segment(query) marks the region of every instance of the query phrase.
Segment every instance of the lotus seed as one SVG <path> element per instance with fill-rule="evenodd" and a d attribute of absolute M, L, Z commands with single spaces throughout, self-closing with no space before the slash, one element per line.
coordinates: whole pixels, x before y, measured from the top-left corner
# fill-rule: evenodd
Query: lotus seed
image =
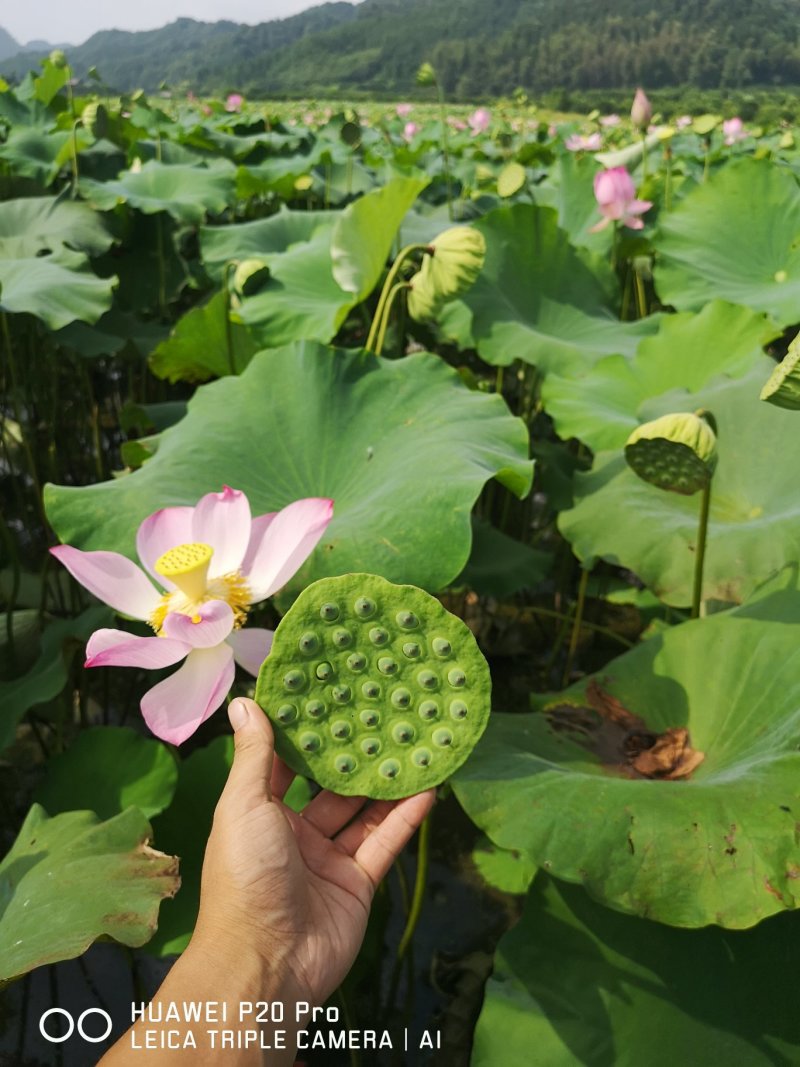
<path fill-rule="evenodd" d="M 418 713 L 423 720 L 432 720 L 438 717 L 439 711 L 439 707 L 436 701 L 432 700 L 425 700 L 419 705 Z"/>
<path fill-rule="evenodd" d="M 398 761 L 394 759 L 386 759 L 379 765 L 379 773 L 387 778 L 394 778 L 400 773 L 400 765 Z"/>
<path fill-rule="evenodd" d="M 328 622 L 332 622 L 338 619 L 340 614 L 338 606 L 333 603 L 325 603 L 320 609 L 320 615 L 322 619 Z"/>
<path fill-rule="evenodd" d="M 381 749 L 381 742 L 376 738 L 367 738 L 362 740 L 360 746 L 363 753 L 368 756 L 373 756 L 378 754 Z"/>
<path fill-rule="evenodd" d="M 437 688 L 438 684 L 438 677 L 432 670 L 421 670 L 417 676 L 417 681 L 420 686 L 427 690 L 432 690 Z"/>
<path fill-rule="evenodd" d="M 398 743 L 404 744 L 413 741 L 415 737 L 415 732 L 413 726 L 407 722 L 400 722 L 395 725 L 392 730 L 392 738 Z"/>
<path fill-rule="evenodd" d="M 302 750 L 308 752 L 315 752 L 320 748 L 321 742 L 319 735 L 310 731 L 300 734 L 299 743 Z"/>
<path fill-rule="evenodd" d="M 306 714 L 313 718 L 318 718 L 324 714 L 326 710 L 326 706 L 322 701 L 316 700 L 306 702 L 305 709 Z"/>
<path fill-rule="evenodd" d="M 337 771 L 344 774 L 351 773 L 356 769 L 357 764 L 355 759 L 351 756 L 342 754 L 342 755 L 337 756 L 334 762 Z"/>
<path fill-rule="evenodd" d="M 440 657 L 445 658 L 449 656 L 452 650 L 450 642 L 443 638 L 437 637 L 432 641 L 432 647 L 435 654 Z"/>
<path fill-rule="evenodd" d="M 370 618 L 376 611 L 376 604 L 370 597 L 360 597 L 355 601 L 354 608 L 355 614 L 362 619 Z"/>
<path fill-rule="evenodd" d="M 414 764 L 421 767 L 426 767 L 430 765 L 432 758 L 432 754 L 428 748 L 418 748 L 412 754 L 411 759 Z"/>
<path fill-rule="evenodd" d="M 313 654 L 319 649 L 319 641 L 316 635 L 312 632 L 308 632 L 303 634 L 299 641 L 299 647 L 301 652 L 308 654 Z"/>
<path fill-rule="evenodd" d="M 349 686 L 343 685 L 333 687 L 332 694 L 334 701 L 341 704 L 349 701 L 351 697 L 351 690 Z"/>
<path fill-rule="evenodd" d="M 346 629 L 337 629 L 333 635 L 333 643 L 337 648 L 342 649 L 349 647 L 352 642 L 352 635 Z"/>
<path fill-rule="evenodd" d="M 419 644 L 415 642 L 405 642 L 402 647 L 403 652 L 406 657 L 411 659 L 418 658 L 422 652 Z"/>
<path fill-rule="evenodd" d="M 334 738 L 338 740 L 345 740 L 350 737 L 351 731 L 350 725 L 345 721 L 340 720 L 333 723 L 330 728 L 331 733 Z"/>
<path fill-rule="evenodd" d="M 386 675 L 391 675 L 397 672 L 398 668 L 398 665 L 395 660 L 390 657 L 381 657 L 378 661 L 378 668 L 380 672 Z"/>
<path fill-rule="evenodd" d="M 455 700 L 451 702 L 449 710 L 452 718 L 456 720 L 462 720 L 466 718 L 468 713 L 468 706 L 461 700 Z"/>
<path fill-rule="evenodd" d="M 299 670 L 291 670 L 284 675 L 283 683 L 285 688 L 290 691 L 297 691 L 303 688 L 305 684 L 305 676 L 303 672 Z"/>
<path fill-rule="evenodd" d="M 380 722 L 380 716 L 377 710 L 371 709 L 366 709 L 361 711 L 359 717 L 363 724 L 368 727 L 376 727 Z"/>
<path fill-rule="evenodd" d="M 280 707 L 275 715 L 282 724 L 289 724 L 297 717 L 297 710 L 295 706 L 290 704 L 285 704 Z"/>
<path fill-rule="evenodd" d="M 361 652 L 357 652 L 350 655 L 347 660 L 347 665 L 350 670 L 356 672 L 360 672 L 365 668 L 367 661 L 365 656 Z"/>
<path fill-rule="evenodd" d="M 367 681 L 362 686 L 362 694 L 368 699 L 377 699 L 381 694 L 381 689 L 380 685 L 373 681 Z"/>
<path fill-rule="evenodd" d="M 408 689 L 400 687 L 394 690 L 391 695 L 391 701 L 394 706 L 398 708 L 406 708 L 410 706 L 412 699 L 412 694 Z"/>
<path fill-rule="evenodd" d="M 410 611 L 402 611 L 397 613 L 396 618 L 397 621 L 400 626 L 405 629 L 411 629 L 415 628 L 419 625 L 419 621 L 416 615 Z"/>
<path fill-rule="evenodd" d="M 448 681 L 451 687 L 458 688 L 463 687 L 466 682 L 466 676 L 463 670 L 459 668 L 453 668 L 448 673 Z"/>
<path fill-rule="evenodd" d="M 451 745 L 453 738 L 452 732 L 446 728 L 440 728 L 435 730 L 432 736 L 433 743 L 441 747 L 446 747 Z"/>
<path fill-rule="evenodd" d="M 317 678 L 321 681 L 328 681 L 334 676 L 334 668 L 329 662 L 324 661 L 317 665 L 315 673 Z"/>
<path fill-rule="evenodd" d="M 373 627 L 369 632 L 369 638 L 372 643 L 377 646 L 385 645 L 389 639 L 389 635 L 387 631 L 380 627 Z"/>

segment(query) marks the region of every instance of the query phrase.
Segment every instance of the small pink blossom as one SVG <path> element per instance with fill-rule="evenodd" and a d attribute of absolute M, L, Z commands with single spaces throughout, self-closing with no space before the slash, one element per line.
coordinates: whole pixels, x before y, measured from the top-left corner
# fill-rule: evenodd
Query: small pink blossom
<path fill-rule="evenodd" d="M 723 122 L 724 143 L 729 146 L 745 138 L 749 135 L 745 129 L 741 118 L 737 116 Z"/>
<path fill-rule="evenodd" d="M 403 136 L 406 141 L 409 142 L 420 132 L 421 128 L 418 124 L 412 121 L 410 121 L 405 124 L 403 131 Z"/>
<path fill-rule="evenodd" d="M 467 121 L 473 136 L 483 133 L 488 129 L 491 123 L 491 114 L 489 110 L 485 108 L 479 108 L 469 115 Z"/>
<path fill-rule="evenodd" d="M 396 108 L 396 113 L 399 118 L 403 119 L 407 119 L 413 109 L 413 105 L 410 103 L 399 103 Z"/>
<path fill-rule="evenodd" d="M 232 93 L 228 95 L 225 104 L 225 110 L 229 112 L 236 112 L 240 111 L 244 103 L 244 99 L 242 95 L 238 93 Z"/>
<path fill-rule="evenodd" d="M 599 124 L 605 128 L 613 128 L 619 126 L 621 122 L 621 119 L 619 115 L 614 113 L 615 114 L 604 115 L 599 118 Z"/>
<path fill-rule="evenodd" d="M 691 115 L 683 115 L 675 118 L 675 125 L 676 129 L 681 130 L 686 128 L 692 125 L 693 120 Z"/>
<path fill-rule="evenodd" d="M 120 614 L 149 623 L 156 636 L 142 637 L 117 629 L 99 629 L 89 638 L 85 667 L 130 666 L 156 670 L 183 662 L 177 671 L 151 688 L 141 699 L 141 712 L 153 734 L 175 745 L 182 743 L 222 704 L 233 682 L 236 663 L 255 676 L 269 651 L 273 632 L 257 628 L 242 628 L 250 607 L 277 592 L 307 559 L 331 521 L 333 501 L 316 497 L 298 500 L 278 512 L 252 517 L 246 494 L 224 486 L 223 492 L 206 494 L 195 506 L 167 507 L 149 516 L 140 524 L 135 544 L 143 568 L 116 552 L 82 551 L 64 544 L 50 550 L 80 584 Z"/>
<path fill-rule="evenodd" d="M 624 167 L 618 167 L 599 171 L 594 178 L 594 191 L 600 212 L 604 216 L 601 221 L 591 228 L 590 232 L 599 232 L 611 222 L 620 221 L 624 225 L 632 229 L 642 229 L 644 224 L 639 216 L 651 208 L 653 203 L 636 199 L 636 190 L 632 179 Z"/>
<path fill-rule="evenodd" d="M 602 146 L 602 138 L 600 132 L 596 132 L 589 135 L 573 134 L 568 137 L 564 143 L 566 148 L 570 151 L 598 151 Z"/>
<path fill-rule="evenodd" d="M 462 120 L 455 116 L 449 115 L 446 120 L 449 126 L 456 131 L 461 132 L 467 129 L 467 124 Z"/>

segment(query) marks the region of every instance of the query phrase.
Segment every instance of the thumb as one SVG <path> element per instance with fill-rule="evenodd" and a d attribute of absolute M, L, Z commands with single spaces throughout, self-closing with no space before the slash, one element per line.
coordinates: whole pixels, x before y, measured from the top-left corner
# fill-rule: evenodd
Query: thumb
<path fill-rule="evenodd" d="M 271 800 L 269 784 L 274 757 L 274 738 L 272 726 L 267 716 L 255 701 L 244 698 L 235 698 L 228 707 L 229 719 L 234 730 L 234 759 L 223 794 L 224 800 L 239 804 L 257 799 Z"/>

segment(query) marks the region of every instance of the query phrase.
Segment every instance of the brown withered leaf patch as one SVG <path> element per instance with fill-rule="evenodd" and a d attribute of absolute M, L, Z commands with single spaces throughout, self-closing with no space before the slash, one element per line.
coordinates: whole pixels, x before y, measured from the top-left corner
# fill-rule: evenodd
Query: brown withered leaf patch
<path fill-rule="evenodd" d="M 629 710 L 615 697 L 603 689 L 595 678 L 588 683 L 586 694 L 586 706 L 568 703 L 554 704 L 545 709 L 554 731 L 568 733 L 576 743 L 596 754 L 604 765 L 627 777 L 666 780 L 687 779 L 703 760 L 705 754 L 691 747 L 688 729 L 684 727 L 670 728 L 658 734 L 650 730 L 642 718 Z"/>

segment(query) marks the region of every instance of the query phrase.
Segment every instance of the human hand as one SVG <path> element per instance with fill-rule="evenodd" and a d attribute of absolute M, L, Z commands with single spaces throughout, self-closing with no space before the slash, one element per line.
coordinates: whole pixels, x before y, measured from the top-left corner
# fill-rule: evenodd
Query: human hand
<path fill-rule="evenodd" d="M 253 700 L 236 699 L 228 710 L 234 728 L 235 756 L 229 779 L 217 806 L 203 866 L 200 912 L 192 945 L 212 960 L 219 957 L 219 945 L 226 945 L 235 954 L 254 953 L 288 997 L 320 1005 L 344 979 L 361 947 L 374 890 L 434 804 L 434 790 L 398 801 L 373 801 L 321 791 L 299 815 L 280 802 L 295 775 L 275 755 L 271 722 Z"/>

